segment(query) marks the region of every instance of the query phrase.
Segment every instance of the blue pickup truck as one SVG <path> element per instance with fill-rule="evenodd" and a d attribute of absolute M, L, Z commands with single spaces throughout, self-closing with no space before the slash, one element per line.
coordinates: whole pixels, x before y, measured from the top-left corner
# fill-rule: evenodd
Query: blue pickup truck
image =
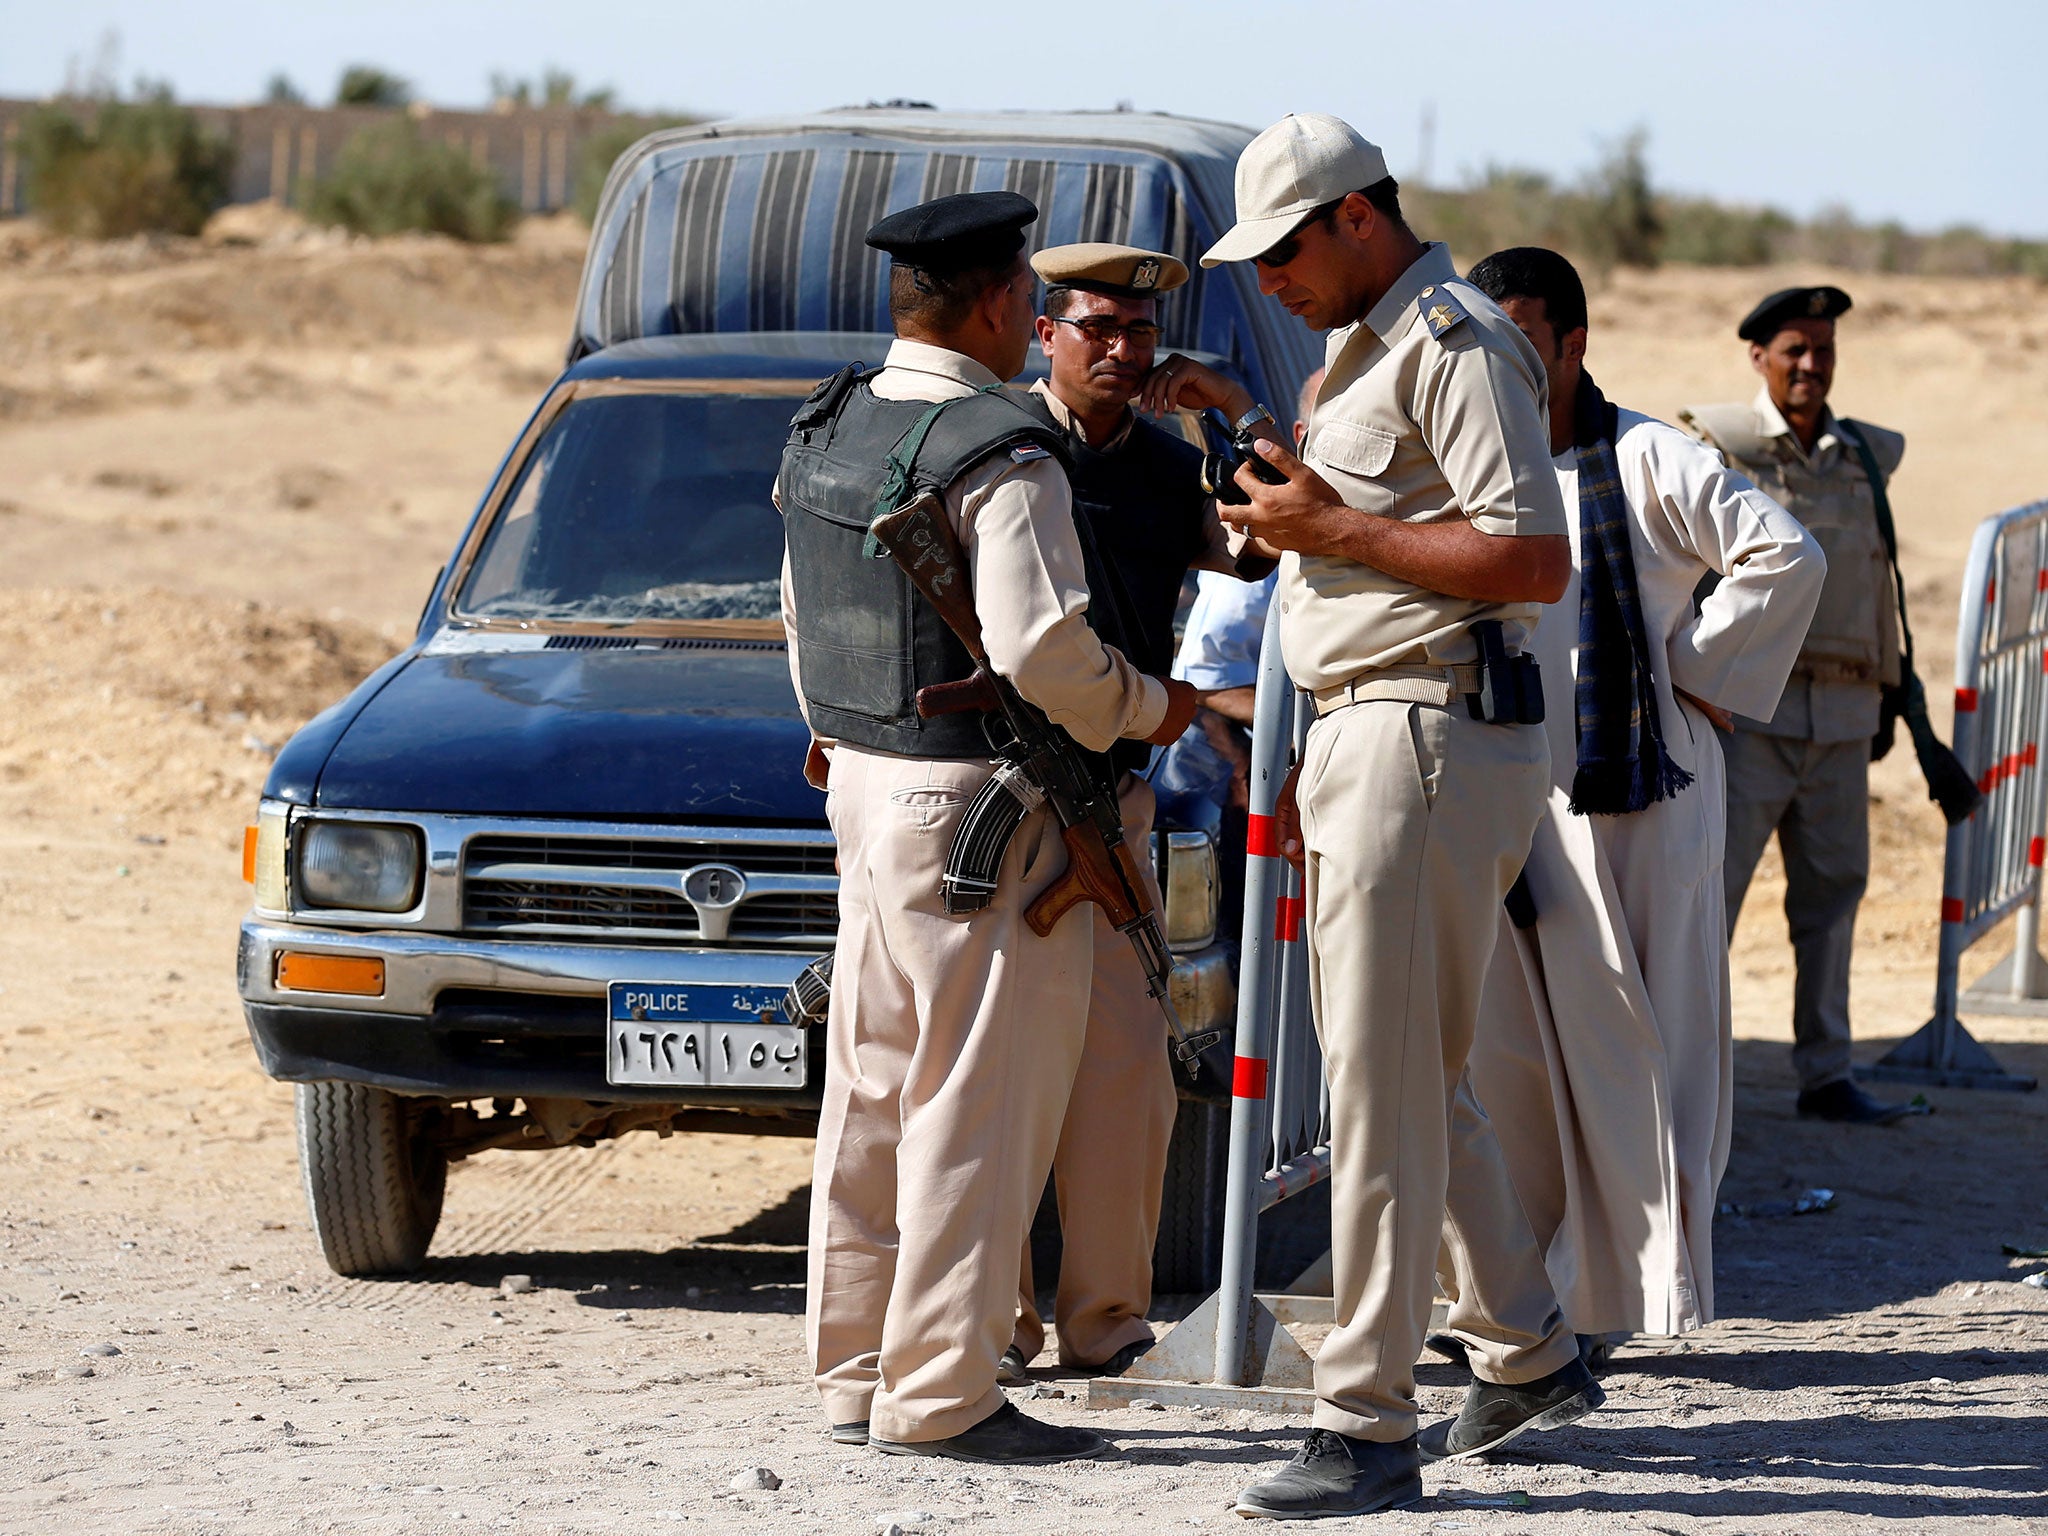
<path fill-rule="evenodd" d="M 821 1024 L 791 987 L 835 939 L 837 874 L 822 798 L 801 776 L 807 736 L 791 687 L 777 601 L 782 529 L 769 497 L 790 415 L 818 380 L 854 359 L 878 365 L 887 345 L 885 265 L 859 238 L 882 212 L 948 191 L 1009 186 L 1039 203 L 1038 241 L 1125 240 L 1194 256 L 1228 220 L 1231 168 L 1247 130 L 1138 114 L 987 116 L 860 110 L 668 131 L 643 140 L 614 167 L 593 230 L 567 367 L 517 436 L 435 585 L 411 645 L 296 734 L 274 762 L 246 858 L 256 897 L 241 932 L 237 978 L 257 1056 L 270 1076 L 297 1084 L 298 1140 L 312 1220 L 330 1266 L 347 1275 L 403 1272 L 422 1261 L 438 1219 L 449 1162 L 490 1148 L 552 1149 L 642 1130 L 810 1134 L 820 1094 Z M 1315 361 L 1312 340 L 1229 267 L 1166 299 L 1167 344 L 1213 359 L 1267 400 L 1288 401 Z M 1216 851 L 1205 833 L 1164 831 L 1156 840 L 1180 1013 L 1195 1029 L 1232 1022 L 1235 990 L 1215 929 Z M 1213 1093 L 1184 1103 L 1159 1247 L 1160 1290 L 1198 1289 L 1214 1264 L 1223 1135 Z"/>

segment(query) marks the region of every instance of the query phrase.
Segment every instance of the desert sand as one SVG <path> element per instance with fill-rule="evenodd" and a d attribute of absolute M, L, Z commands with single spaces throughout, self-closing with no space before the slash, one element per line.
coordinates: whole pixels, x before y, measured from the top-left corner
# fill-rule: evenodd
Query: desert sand
<path fill-rule="evenodd" d="M 1250 1475 L 1292 1454 L 1296 1424 L 1243 1410 L 1086 1413 L 1057 1371 L 1042 1371 L 1033 1410 L 1099 1425 L 1120 1448 L 1107 1463 L 1007 1472 L 892 1460 L 827 1444 L 803 1367 L 801 1311 L 809 1142 L 697 1136 L 543 1154 L 492 1152 L 457 1167 L 431 1266 L 405 1282 L 338 1281 L 320 1262 L 298 1188 L 289 1091 L 257 1071 L 232 985 L 241 833 L 276 745 L 399 645 L 493 466 L 561 359 L 583 238 L 574 225 L 534 225 L 503 249 L 317 238 L 250 249 L 158 241 L 83 248 L 0 223 L 0 1446 L 0 1529 L 171 1532 L 759 1530 L 1077 1532 L 1237 1528 L 1228 1502 Z M 1725 1197 L 1748 1205 L 1830 1187 L 1834 1210 L 1790 1219 L 1724 1218 L 1719 1235 L 1723 1321 L 1682 1341 L 1644 1340 L 1618 1355 L 1605 1412 L 1493 1463 L 1427 1478 L 1430 1500 L 1375 1530 L 1852 1532 L 1899 1520 L 1936 1530 L 2020 1530 L 2047 1518 L 2048 1297 L 1999 1246 L 2048 1244 L 2043 1098 L 1928 1090 L 1939 1114 L 1878 1132 L 1797 1122 L 1785 1049 L 1791 977 L 1774 862 L 1759 875 L 1734 948 L 1739 1118 Z M 2035 285 L 1835 275 L 1858 299 L 1843 328 L 1838 407 L 1904 431 L 1912 443 L 1894 488 L 1923 662 L 1945 728 L 1959 576 L 1978 519 L 2048 492 L 2048 293 Z M 1615 276 L 1596 296 L 1590 364 L 1611 397 L 1657 414 L 1754 391 L 1732 325 L 1759 293 L 1827 273 L 1666 271 Z M 1932 986 L 1943 831 L 1903 749 L 1875 771 L 1877 872 L 1861 918 L 1855 988 L 1861 1052 L 1873 1056 L 1924 1020 Z M 2015 1068 L 2048 1069 L 2048 1026 L 1988 1017 L 1972 1025 Z M 1426 1411 L 1455 1409 L 1449 1370 L 1424 1367 Z M 781 1487 L 735 1493 L 732 1478 L 760 1465 Z M 1460 1500 L 1524 1492 L 1521 1511 Z M 1193 1298 L 1160 1298 L 1163 1324 Z"/>

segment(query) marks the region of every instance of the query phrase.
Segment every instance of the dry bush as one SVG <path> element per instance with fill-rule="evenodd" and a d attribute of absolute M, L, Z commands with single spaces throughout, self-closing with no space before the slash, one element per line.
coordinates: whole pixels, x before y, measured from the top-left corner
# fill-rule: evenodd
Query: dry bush
<path fill-rule="evenodd" d="M 230 142 L 205 130 L 194 113 L 175 104 L 167 90 L 159 90 L 137 100 L 53 105 L 40 108 L 24 121 L 22 139 L 29 202 L 50 226 L 62 233 L 97 239 L 110 239 L 148 232 L 196 235 L 211 212 L 227 198 L 234 152 Z"/>
<path fill-rule="evenodd" d="M 306 203 L 310 219 L 378 237 L 411 230 L 438 233 L 474 243 L 508 239 L 520 217 L 519 205 L 501 189 L 494 174 L 451 145 L 425 138 L 410 117 L 397 117 L 359 132 L 344 145 L 331 174 L 313 186 Z"/>

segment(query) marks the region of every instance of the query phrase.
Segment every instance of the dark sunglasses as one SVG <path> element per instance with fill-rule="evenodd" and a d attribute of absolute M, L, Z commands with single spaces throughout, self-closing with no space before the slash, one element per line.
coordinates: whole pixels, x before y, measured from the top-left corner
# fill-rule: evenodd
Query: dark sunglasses
<path fill-rule="evenodd" d="M 1261 266 L 1276 268 L 1290 264 L 1300 254 L 1300 240 L 1303 233 L 1314 224 L 1327 221 L 1344 200 L 1340 199 L 1312 209 L 1287 235 L 1263 252 L 1253 258 Z"/>
<path fill-rule="evenodd" d="M 1163 327 L 1150 321 L 1119 322 L 1110 316 L 1088 316 L 1077 319 L 1055 315 L 1054 323 L 1072 325 L 1092 343 L 1106 348 L 1112 346 L 1121 338 L 1140 348 L 1156 346 L 1163 334 Z"/>

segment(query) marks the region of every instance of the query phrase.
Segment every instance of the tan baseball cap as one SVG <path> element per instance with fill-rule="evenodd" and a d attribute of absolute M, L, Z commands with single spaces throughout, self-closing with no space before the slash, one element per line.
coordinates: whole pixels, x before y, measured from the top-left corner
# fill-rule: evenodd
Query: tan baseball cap
<path fill-rule="evenodd" d="M 1280 242 L 1310 211 L 1388 178 L 1383 152 L 1341 119 L 1325 114 L 1290 114 L 1255 137 L 1240 154 L 1235 175 L 1236 224 L 1199 259 L 1204 268 L 1253 258 Z"/>

